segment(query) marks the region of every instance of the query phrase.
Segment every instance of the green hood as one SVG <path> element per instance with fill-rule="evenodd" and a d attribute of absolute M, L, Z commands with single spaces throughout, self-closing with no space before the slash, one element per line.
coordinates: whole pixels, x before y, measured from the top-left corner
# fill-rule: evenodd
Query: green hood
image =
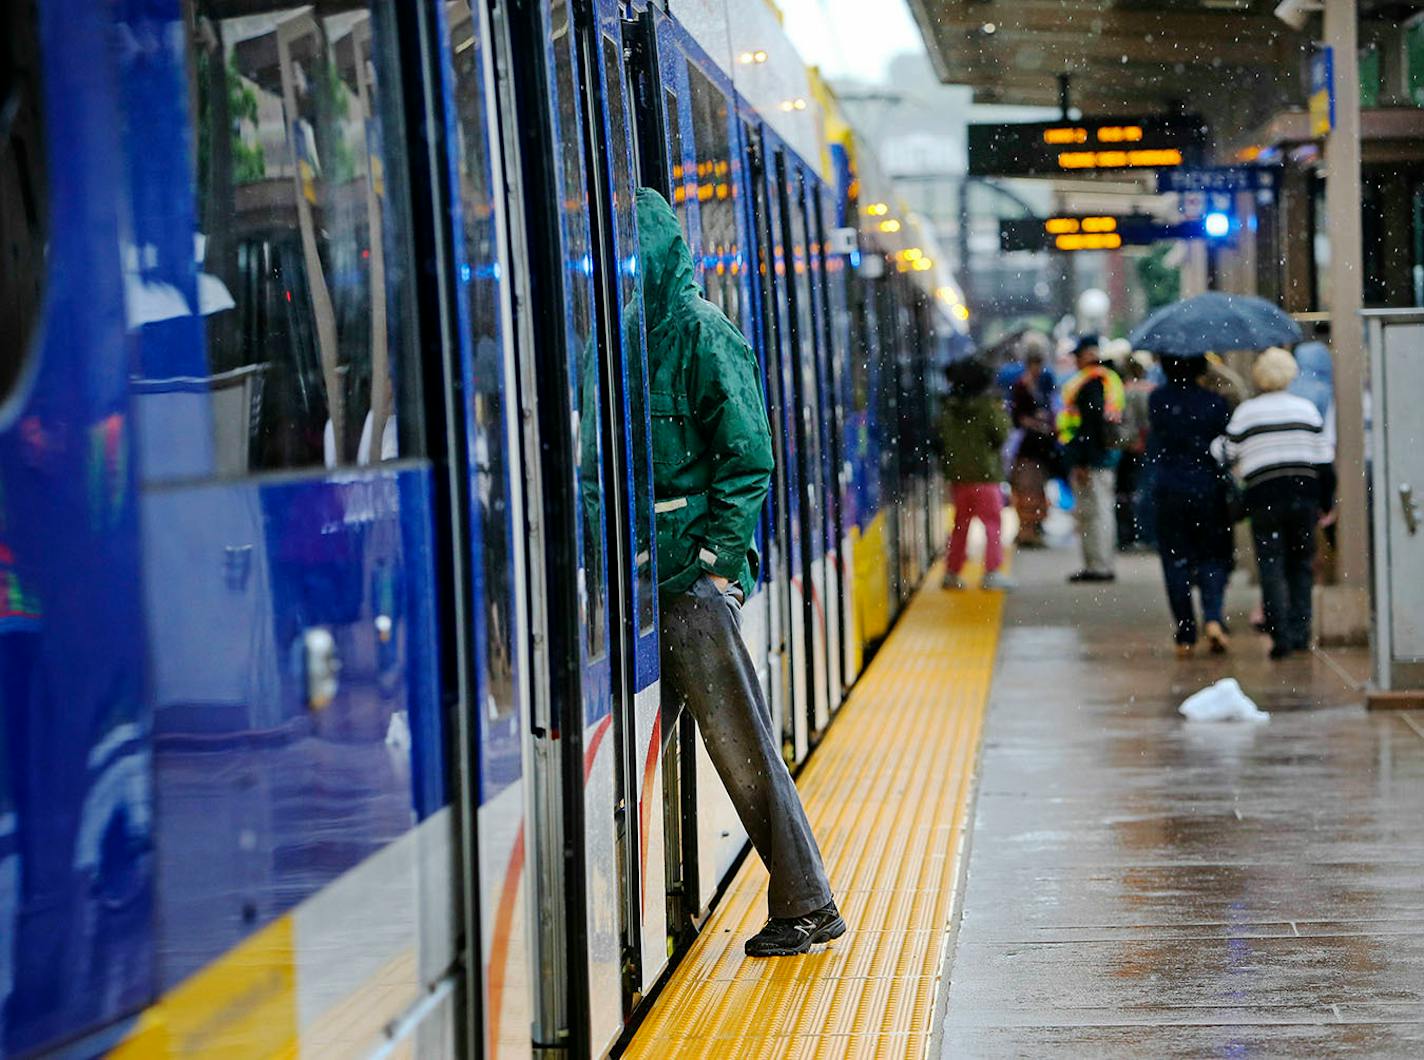
<path fill-rule="evenodd" d="M 642 260 L 645 325 L 650 335 L 682 320 L 687 303 L 701 296 L 696 283 L 693 260 L 675 211 L 657 191 L 640 187 L 636 193 L 637 223 Z"/>
<path fill-rule="evenodd" d="M 703 298 L 696 283 L 692 257 L 673 208 L 656 191 L 638 189 L 636 201 L 647 346 L 648 384 L 654 495 L 661 510 L 656 514 L 658 583 L 664 593 L 686 592 L 704 572 L 738 582 L 748 596 L 755 586 L 758 561 L 754 539 L 774 466 L 771 441 L 756 358 L 744 337 L 718 307 Z"/>

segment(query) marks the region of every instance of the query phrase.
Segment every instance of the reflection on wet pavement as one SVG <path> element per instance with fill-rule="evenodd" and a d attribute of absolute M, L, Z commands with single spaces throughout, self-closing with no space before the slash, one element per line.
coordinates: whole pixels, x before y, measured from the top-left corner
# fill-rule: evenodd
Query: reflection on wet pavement
<path fill-rule="evenodd" d="M 946 1056 L 1422 1055 L 1424 1046 L 1424 738 L 1408 717 L 1367 713 L 1347 674 L 1360 672 L 1360 658 L 1305 656 L 1273 664 L 1245 619 L 1251 592 L 1239 577 L 1229 616 L 1235 635 L 1232 655 L 1176 661 L 1155 558 L 1125 558 L 1114 587 L 1064 586 L 1065 555 L 1052 553 L 1017 557 L 1021 588 L 1008 605 L 986 729 L 965 897 L 951 974 L 941 1053 Z M 1228 674 L 1273 717 L 1268 724 L 1184 724 L 1174 712 L 1184 696 Z"/>

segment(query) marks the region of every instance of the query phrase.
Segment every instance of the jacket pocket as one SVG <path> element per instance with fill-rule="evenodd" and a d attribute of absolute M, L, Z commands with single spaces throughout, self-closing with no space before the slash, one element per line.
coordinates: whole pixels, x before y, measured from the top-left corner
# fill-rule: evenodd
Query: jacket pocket
<path fill-rule="evenodd" d="M 657 467 L 680 469 L 694 462 L 700 450 L 695 429 L 690 402 L 684 393 L 651 391 L 649 395 L 649 409 L 651 420 L 651 454 L 653 464 Z"/>
<path fill-rule="evenodd" d="M 655 518 L 659 582 L 664 583 L 697 566 L 701 532 L 705 521 L 708 508 L 707 499 L 703 492 L 680 497 L 658 499 L 655 503 Z"/>

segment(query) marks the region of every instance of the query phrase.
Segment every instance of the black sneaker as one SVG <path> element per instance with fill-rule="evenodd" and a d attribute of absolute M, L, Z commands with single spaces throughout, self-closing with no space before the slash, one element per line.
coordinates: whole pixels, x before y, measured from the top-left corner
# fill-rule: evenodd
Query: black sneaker
<path fill-rule="evenodd" d="M 764 927 L 744 944 L 747 956 L 758 957 L 791 956 L 808 952 L 813 945 L 825 943 L 842 936 L 846 931 L 846 925 L 835 904 L 833 900 L 819 909 L 799 917 L 789 918 L 770 918 Z"/>
<path fill-rule="evenodd" d="M 1068 576 L 1067 581 L 1071 583 L 1104 583 L 1113 582 L 1117 579 L 1115 573 L 1088 570 L 1081 570 Z"/>

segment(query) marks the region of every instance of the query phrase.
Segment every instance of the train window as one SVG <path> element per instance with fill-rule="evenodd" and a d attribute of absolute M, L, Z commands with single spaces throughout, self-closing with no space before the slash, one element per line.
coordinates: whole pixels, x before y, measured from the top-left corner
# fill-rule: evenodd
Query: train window
<path fill-rule="evenodd" d="M 696 159 L 696 198 L 699 205 L 703 278 L 707 298 L 719 306 L 734 323 L 741 325 L 739 248 L 730 164 L 731 160 L 728 126 L 729 109 L 726 97 L 700 69 L 688 62 Z"/>
<path fill-rule="evenodd" d="M 326 16 L 307 6 L 248 3 L 240 16 L 222 17 L 232 6 L 219 0 L 188 0 L 187 24 L 196 150 L 196 230 L 184 249 L 152 221 L 163 215 L 140 153 L 136 157 L 134 243 L 125 253 L 137 294 L 130 297 L 130 320 L 142 324 L 181 314 L 164 309 L 169 300 L 186 298 L 201 318 L 205 359 L 186 347 L 150 357 L 146 346 L 134 391 L 140 408 L 178 410 L 177 395 L 187 396 L 187 423 L 205 422 L 212 438 L 209 464 L 167 465 L 158 452 L 145 468 L 152 478 L 370 464 L 422 451 L 420 417 L 396 414 L 398 397 L 415 409 L 413 384 L 404 395 L 400 369 L 415 374 L 404 344 L 409 335 L 405 229 L 390 186 L 401 176 L 399 106 L 385 95 L 396 56 L 377 30 L 374 13 L 353 2 Z M 192 420 L 192 394 L 205 398 L 200 421 Z"/>
<path fill-rule="evenodd" d="M 634 498 L 634 557 L 638 587 L 639 631 L 650 632 L 655 620 L 654 600 L 655 588 L 652 581 L 652 519 L 649 438 L 646 423 L 646 357 L 641 309 L 641 279 L 637 264 L 637 240 L 634 209 L 633 167 L 628 144 L 628 111 L 620 43 L 607 35 L 603 41 L 604 83 L 611 133 L 608 151 L 613 171 L 613 204 L 620 259 L 617 264 L 624 318 L 623 334 L 633 440 Z"/>
<path fill-rule="evenodd" d="M 607 582 L 603 535 L 601 472 L 596 452 L 601 429 L 592 326 L 591 252 L 586 187 L 572 47 L 573 25 L 569 0 L 555 0 L 551 5 L 551 29 L 554 58 L 554 89 L 558 104 L 560 159 L 560 196 L 564 214 L 567 290 L 569 305 L 570 348 L 579 359 L 574 407 L 580 412 L 575 442 L 581 466 L 584 593 L 587 610 L 585 626 L 587 652 L 590 658 L 602 656 L 607 644 L 606 609 Z"/>
<path fill-rule="evenodd" d="M 5 5 L 0 17 L 0 164 L 0 334 L 6 337 L 0 344 L 0 404 L 6 400 L 22 377 L 25 352 L 40 309 L 47 234 L 47 186 L 40 97 L 36 0 L 21 0 Z"/>
<path fill-rule="evenodd" d="M 450 9 L 449 29 L 455 66 L 455 103 L 457 118 L 457 164 L 464 243 L 460 273 L 469 310 L 473 356 L 473 387 L 468 397 L 475 436 L 475 464 L 483 556 L 485 661 L 489 714 L 501 718 L 515 711 L 513 644 L 514 569 L 509 503 L 508 441 L 506 435 L 502 363 L 504 354 L 500 324 L 498 248 L 490 151 L 491 119 L 484 91 L 484 58 L 478 14 L 464 0 Z"/>

